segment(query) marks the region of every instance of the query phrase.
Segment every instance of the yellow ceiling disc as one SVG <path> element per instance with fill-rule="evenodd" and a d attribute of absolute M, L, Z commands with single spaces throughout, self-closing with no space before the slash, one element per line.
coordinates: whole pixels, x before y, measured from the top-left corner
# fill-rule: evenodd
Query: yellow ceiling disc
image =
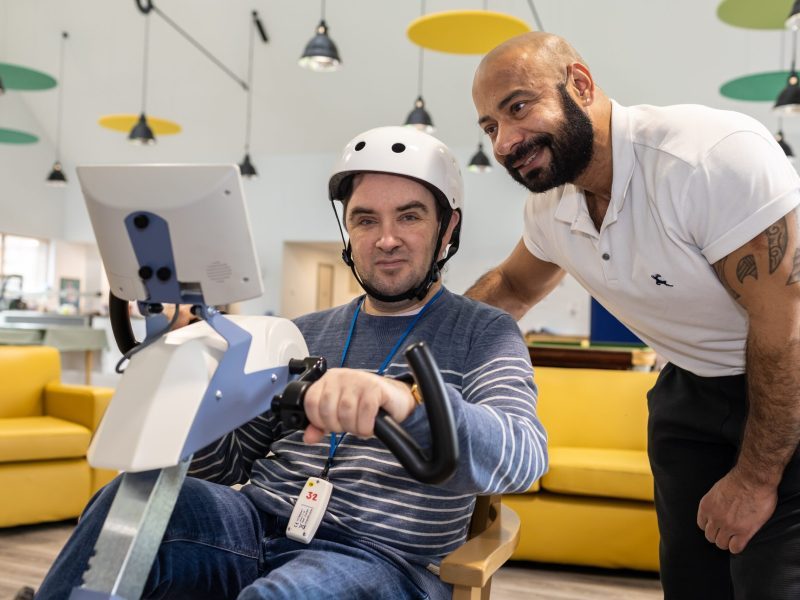
<path fill-rule="evenodd" d="M 407 29 L 407 35 L 412 42 L 426 49 L 459 54 L 484 54 L 503 42 L 517 35 L 530 31 L 528 24 L 519 18 L 504 13 L 482 10 L 457 10 L 428 14 L 414 20 Z"/>
<path fill-rule="evenodd" d="M 139 119 L 139 115 L 129 114 L 119 114 L 117 115 L 107 115 L 102 117 L 98 120 L 98 124 L 106 128 L 126 133 L 129 133 Z M 154 135 L 158 136 L 165 135 L 170 135 L 180 133 L 182 129 L 178 123 L 171 121 L 147 115 L 147 121 Z"/>

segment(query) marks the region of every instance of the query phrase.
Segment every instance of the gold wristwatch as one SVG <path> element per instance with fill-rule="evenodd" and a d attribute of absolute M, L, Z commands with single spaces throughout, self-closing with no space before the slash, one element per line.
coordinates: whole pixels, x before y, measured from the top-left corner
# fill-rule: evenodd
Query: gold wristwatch
<path fill-rule="evenodd" d="M 417 383 L 413 383 L 410 390 L 413 397 L 417 404 L 423 404 L 423 398 L 421 392 Z"/>

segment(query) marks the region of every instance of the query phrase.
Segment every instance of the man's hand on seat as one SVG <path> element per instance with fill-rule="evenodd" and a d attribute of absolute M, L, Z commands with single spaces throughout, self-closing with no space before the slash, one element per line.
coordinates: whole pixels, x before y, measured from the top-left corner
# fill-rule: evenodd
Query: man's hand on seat
<path fill-rule="evenodd" d="M 321 441 L 328 432 L 347 432 L 362 437 L 374 436 L 374 424 L 379 408 L 383 408 L 398 423 L 403 421 L 415 410 L 416 404 L 408 385 L 399 381 L 363 371 L 350 369 L 331 369 L 321 379 L 310 386 L 306 394 L 304 404 L 306 414 L 311 424 L 307 427 L 303 438 L 306 443 L 316 443 Z"/>

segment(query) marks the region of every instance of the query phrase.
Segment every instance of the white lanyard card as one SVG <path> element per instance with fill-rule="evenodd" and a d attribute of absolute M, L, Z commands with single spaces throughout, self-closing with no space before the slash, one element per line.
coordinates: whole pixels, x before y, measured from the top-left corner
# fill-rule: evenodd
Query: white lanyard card
<path fill-rule="evenodd" d="M 308 544 L 313 538 L 324 515 L 334 486 L 328 481 L 317 477 L 309 477 L 305 485 L 296 500 L 286 531 L 287 537 L 293 540 Z"/>

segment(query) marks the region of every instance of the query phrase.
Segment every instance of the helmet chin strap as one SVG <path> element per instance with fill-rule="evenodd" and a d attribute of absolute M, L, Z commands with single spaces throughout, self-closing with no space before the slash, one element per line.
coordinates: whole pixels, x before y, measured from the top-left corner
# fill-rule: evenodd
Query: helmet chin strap
<path fill-rule="evenodd" d="M 441 260 L 437 260 L 441 247 L 443 237 L 449 223 L 452 214 L 446 214 L 442 219 L 433 256 L 427 274 L 420 283 L 402 293 L 394 295 L 384 295 L 363 281 L 356 269 L 352 256 L 351 246 L 349 241 L 342 253 L 342 259 L 350 268 L 358 283 L 370 297 L 382 302 L 393 303 L 412 299 L 423 300 L 433 284 L 440 279 L 441 268 L 449 258 L 448 256 Z"/>

